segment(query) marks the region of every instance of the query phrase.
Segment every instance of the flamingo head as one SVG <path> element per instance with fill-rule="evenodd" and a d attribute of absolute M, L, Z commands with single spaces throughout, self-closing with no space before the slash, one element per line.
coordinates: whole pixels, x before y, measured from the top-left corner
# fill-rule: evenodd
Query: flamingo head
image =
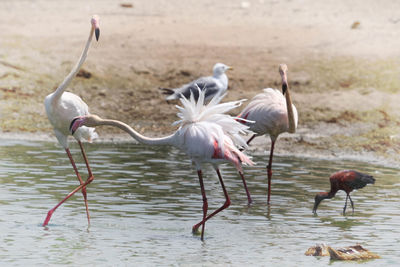
<path fill-rule="evenodd" d="M 320 203 L 323 199 L 327 198 L 328 194 L 325 192 L 320 192 L 322 193 L 318 193 L 315 197 L 315 201 L 313 209 L 313 213 L 316 214 L 316 211 Z"/>
<path fill-rule="evenodd" d="M 93 127 L 97 126 L 100 122 L 102 120 L 99 116 L 90 114 L 85 116 L 80 116 L 76 117 L 71 121 L 69 131 L 70 129 L 71 134 L 73 135 L 78 128 L 82 126 Z"/>
<path fill-rule="evenodd" d="M 98 41 L 100 35 L 99 22 L 99 16 L 97 15 L 93 15 L 91 21 L 92 26 L 95 32 L 96 40 Z"/>
<path fill-rule="evenodd" d="M 288 86 L 287 79 L 287 74 L 288 68 L 286 64 L 280 64 L 279 67 L 279 72 L 281 76 L 282 80 L 282 93 L 285 94 L 287 90 Z"/>
<path fill-rule="evenodd" d="M 233 68 L 222 63 L 216 63 L 213 68 L 213 75 L 215 76 L 219 76 L 223 74 L 228 70 L 233 70 Z"/>

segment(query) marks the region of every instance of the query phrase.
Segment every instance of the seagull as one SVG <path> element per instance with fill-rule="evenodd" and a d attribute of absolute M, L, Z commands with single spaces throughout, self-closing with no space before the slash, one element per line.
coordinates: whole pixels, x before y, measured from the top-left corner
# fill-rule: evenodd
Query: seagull
<path fill-rule="evenodd" d="M 227 91 L 228 85 L 228 78 L 225 72 L 233 68 L 222 63 L 216 63 L 213 68 L 213 76 L 202 77 L 197 79 L 178 88 L 171 89 L 169 88 L 159 88 L 163 94 L 168 95 L 165 100 L 175 100 L 179 99 L 183 96 L 188 99 L 192 93 L 196 101 L 198 100 L 199 94 L 197 89 L 197 85 L 201 90 L 206 90 L 205 95 L 205 101 L 207 101 L 217 94 L 223 95 Z"/>

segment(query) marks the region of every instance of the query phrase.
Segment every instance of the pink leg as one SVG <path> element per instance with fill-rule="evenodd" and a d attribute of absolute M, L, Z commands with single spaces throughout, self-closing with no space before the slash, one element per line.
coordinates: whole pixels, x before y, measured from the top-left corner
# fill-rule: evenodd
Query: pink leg
<path fill-rule="evenodd" d="M 60 202 L 52 209 L 49 211 L 47 216 L 43 224 L 43 226 L 46 226 L 50 220 L 51 217 L 55 210 L 68 199 L 72 196 L 78 191 L 84 188 L 93 181 L 93 177 L 89 177 L 87 181 L 80 185 L 72 191 Z"/>
<path fill-rule="evenodd" d="M 219 169 L 216 169 L 224 194 L 226 199 L 225 203 L 218 209 L 211 214 L 207 216 L 208 217 L 203 217 L 203 220 L 194 226 L 193 227 L 192 229 L 193 233 L 197 232 L 197 231 L 201 224 L 202 226 L 202 239 L 200 240 L 203 240 L 203 238 L 205 222 L 212 217 L 221 211 L 229 207 L 231 203 L 230 200 L 229 196 L 224 185 Z M 203 215 L 204 216 L 204 212 Z"/>
<path fill-rule="evenodd" d="M 268 205 L 270 203 L 271 187 L 272 169 L 272 164 L 273 154 L 275 142 L 275 140 L 271 141 L 271 147 L 269 161 L 267 168 L 268 178 L 268 197 L 267 201 Z"/>
<path fill-rule="evenodd" d="M 89 226 L 90 224 L 90 218 L 87 199 L 86 185 L 90 183 L 94 178 L 90 169 L 90 167 L 85 153 L 82 145 L 80 141 L 79 143 L 86 165 L 88 169 L 89 176 L 86 182 L 83 182 L 83 181 L 79 173 L 75 163 L 73 159 L 69 149 L 67 147 L 66 151 L 75 172 L 80 183 L 80 187 L 77 188 L 82 188 L 82 193 L 84 198 L 87 216 Z M 50 220 L 52 215 L 57 208 L 64 202 L 78 191 L 80 189 L 75 189 L 75 190 L 68 194 L 66 198 L 65 198 L 58 204 L 52 209 L 48 212 L 47 216 L 42 226 L 46 226 Z"/>
<path fill-rule="evenodd" d="M 90 176 L 88 177 L 93 176 L 91 169 L 89 165 L 89 163 L 85 152 L 82 144 L 81 141 L 78 141 L 78 143 L 80 146 L 83 157 L 88 171 L 88 176 Z"/>
<path fill-rule="evenodd" d="M 197 170 L 201 189 L 201 190 L 203 201 L 203 218 L 202 222 L 204 222 L 202 227 L 201 238 L 202 242 L 204 239 L 204 235 L 206 216 L 207 216 L 208 204 L 204 187 L 203 179 L 201 170 Z M 195 230 L 195 227 L 192 228 L 193 232 L 193 233 L 197 232 L 198 226 Z M 200 224 L 199 225 L 200 227 Z"/>
<path fill-rule="evenodd" d="M 249 206 L 252 202 L 252 200 L 248 189 L 247 186 L 244 176 L 242 172 L 239 172 L 240 177 L 241 175 L 242 181 L 247 195 L 248 201 Z"/>
<path fill-rule="evenodd" d="M 254 135 L 247 141 L 247 145 L 249 145 L 252 140 L 256 137 L 256 134 L 252 134 Z"/>
<path fill-rule="evenodd" d="M 256 134 L 252 134 L 254 135 L 245 143 L 248 145 L 249 145 L 252 140 L 256 137 Z M 238 150 L 242 151 L 244 150 L 244 149 L 243 147 Z"/>
<path fill-rule="evenodd" d="M 247 186 L 244 176 L 242 172 L 239 172 L 240 175 L 242 179 L 244 187 L 245 188 L 248 200 L 248 204 L 251 204 L 252 202 L 252 200 L 248 189 Z M 249 145 L 252 140 L 256 137 L 256 134 L 253 134 L 251 138 L 247 141 L 247 145 Z M 243 149 L 245 148 L 242 148 L 238 150 L 242 151 L 245 150 Z"/>
<path fill-rule="evenodd" d="M 81 185 L 84 183 L 84 182 L 81 177 L 79 173 L 75 163 L 69 149 L 67 147 L 66 151 L 74 170 L 77 177 Z M 87 194 L 86 187 L 83 187 L 82 190 L 82 192 L 84 199 L 86 209 L 87 219 L 88 217 L 88 222 L 90 225 L 90 218 L 87 199 Z"/>
<path fill-rule="evenodd" d="M 79 147 L 80 145 L 81 152 L 85 162 L 88 172 L 88 179 L 92 177 L 93 180 L 94 178 L 94 176 L 93 175 L 85 152 L 81 141 L 78 141 Z M 87 199 L 85 198 L 86 211 L 87 215 L 88 223 L 90 226 L 90 218 L 88 206 Z M 82 190 L 82 193 L 84 190 L 86 195 L 86 189 L 85 186 Z"/>

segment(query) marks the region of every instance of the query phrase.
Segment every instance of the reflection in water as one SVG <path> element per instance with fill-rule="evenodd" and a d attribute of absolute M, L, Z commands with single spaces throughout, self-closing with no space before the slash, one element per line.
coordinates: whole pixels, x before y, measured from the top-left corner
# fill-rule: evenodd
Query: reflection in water
<path fill-rule="evenodd" d="M 381 255 L 383 259 L 361 263 L 372 266 L 381 265 L 395 265 L 400 259 L 397 248 L 400 241 L 399 170 L 357 162 L 341 161 L 303 160 L 299 158 L 277 157 L 274 166 L 271 206 L 267 206 L 267 178 L 264 157 L 254 156 L 257 166 L 245 168 L 245 174 L 255 203 L 248 207 L 245 191 L 235 169 L 227 164 L 220 167 L 232 202 L 232 206 L 208 222 L 204 244 L 191 234 L 191 227 L 201 219 L 202 201 L 196 173 L 189 160 L 177 150 L 167 147 L 149 147 L 132 144 L 114 145 L 108 144 L 86 145 L 88 154 L 95 176 L 94 182 L 87 188 L 92 224 L 88 230 L 82 194 L 78 194 L 69 200 L 56 211 L 47 230 L 40 226 L 48 210 L 78 184 L 64 151 L 53 143 L 27 142 L 3 142 L 0 148 L 0 208 L 0 262 L 35 265 L 46 264 L 137 265 L 141 264 L 164 265 L 278 265 L 289 266 L 326 265 L 330 259 L 303 256 L 306 249 L 314 244 L 323 242 L 338 247 L 358 243 Z M 318 210 L 318 217 L 312 214 L 314 195 L 329 188 L 329 174 L 341 169 L 356 169 L 373 175 L 377 179 L 374 185 L 352 193 L 355 206 L 355 214 L 341 215 L 346 193 L 340 192 L 330 201 L 322 202 Z M 204 170 L 206 187 L 210 210 L 218 208 L 225 200 L 216 176 L 210 167 Z M 86 179 L 85 166 L 82 158 L 77 157 L 78 168 L 83 171 L 82 176 Z M 75 157 L 79 154 L 79 147 L 71 150 Z"/>

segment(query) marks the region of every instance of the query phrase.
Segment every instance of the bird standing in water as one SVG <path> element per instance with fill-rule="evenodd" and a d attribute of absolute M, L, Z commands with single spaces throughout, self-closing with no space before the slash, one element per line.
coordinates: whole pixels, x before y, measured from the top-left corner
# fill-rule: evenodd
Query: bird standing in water
<path fill-rule="evenodd" d="M 98 138 L 94 128 L 83 127 L 74 133 L 74 138 L 78 141 L 88 172 L 88 177 L 86 182 L 83 181 L 78 171 L 69 149 L 68 140 L 68 136 L 70 135 L 69 126 L 73 118 L 77 116 L 81 116 L 89 114 L 88 107 L 86 103 L 78 96 L 69 92 L 65 92 L 65 90 L 79 71 L 87 56 L 91 41 L 94 33 L 97 41 L 98 40 L 100 33 L 98 16 L 94 15 L 91 20 L 91 28 L 89 36 L 84 49 L 77 63 L 68 75 L 55 91 L 47 96 L 46 97 L 44 102 L 47 115 L 50 122 L 53 127 L 56 137 L 61 145 L 63 146 L 69 158 L 76 175 L 81 185 L 78 190 L 82 189 L 86 210 L 88 222 L 90 225 L 90 218 L 87 200 L 86 185 L 90 183 L 94 178 L 81 141 L 86 140 L 90 141 L 95 138 Z M 71 196 L 71 192 L 62 201 L 49 211 L 43 225 L 46 226 L 50 220 L 53 213 L 63 202 Z"/>
<path fill-rule="evenodd" d="M 207 105 L 204 104 L 206 92 L 197 88 L 199 97 L 197 102 L 192 94 L 189 100 L 183 97 L 180 100 L 184 107 L 177 106 L 180 112 L 177 114 L 180 120 L 173 124 L 180 125 L 179 129 L 173 134 L 165 137 L 157 138 L 151 138 L 143 136 L 121 121 L 103 119 L 95 115 L 88 115 L 75 118 L 72 122 L 70 128 L 72 134 L 82 126 L 94 127 L 101 125 L 107 125 L 116 127 L 126 132 L 139 142 L 148 145 L 171 145 L 183 151 L 190 157 L 196 168 L 200 184 L 203 201 L 203 219 L 192 228 L 193 233 L 197 232 L 199 227 L 202 226 L 201 235 L 201 240 L 203 240 L 206 221 L 221 211 L 230 206 L 230 199 L 221 176 L 218 166 L 220 163 L 227 162 L 233 163 L 242 177 L 245 188 L 247 189 L 243 176 L 242 163 L 252 165 L 253 163 L 246 155 L 237 148 L 237 146 L 246 146 L 246 143 L 239 134 L 244 132 L 248 127 L 238 122 L 232 116 L 223 114 L 241 105 L 242 101 L 236 101 L 219 104 L 224 95 L 215 95 Z M 225 203 L 211 214 L 207 215 L 208 205 L 206 194 L 203 181 L 202 166 L 205 162 L 213 165 L 217 173 L 225 198 Z"/>
<path fill-rule="evenodd" d="M 205 101 L 209 100 L 217 94 L 222 95 L 227 91 L 228 85 L 228 76 L 224 73 L 228 70 L 232 69 L 232 68 L 222 63 L 216 63 L 213 68 L 213 76 L 201 77 L 196 80 L 182 86 L 178 88 L 171 89 L 167 88 L 160 88 L 163 92 L 163 94 L 168 95 L 165 100 L 173 100 L 181 98 L 183 96 L 188 99 L 192 93 L 196 101 L 199 96 L 197 88 L 198 87 L 202 90 L 206 91 L 205 94 Z"/>
<path fill-rule="evenodd" d="M 353 213 L 354 213 L 354 205 L 350 195 L 351 192 L 356 189 L 360 189 L 364 187 L 368 184 L 374 184 L 375 180 L 372 176 L 365 174 L 352 170 L 344 170 L 335 173 L 329 178 L 330 182 L 331 188 L 329 192 L 324 192 L 318 193 L 315 197 L 315 202 L 313 212 L 315 215 L 319 204 L 322 200 L 327 199 L 333 198 L 338 191 L 341 190 L 345 191 L 347 195 L 345 203 L 343 210 L 343 215 L 345 215 L 347 204 L 347 200 L 349 199 L 351 204 Z"/>
<path fill-rule="evenodd" d="M 295 133 L 297 127 L 298 117 L 297 111 L 291 100 L 287 78 L 287 73 L 288 67 L 284 64 L 279 65 L 279 71 L 282 81 L 282 92 L 276 89 L 269 88 L 265 89 L 263 93 L 257 94 L 238 116 L 238 120 L 248 126 L 250 130 L 256 133 L 247 141 L 247 145 L 257 136 L 268 134 L 271 139 L 271 145 L 269 158 L 269 162 L 267 166 L 268 178 L 268 205 L 270 202 L 271 188 L 272 166 L 273 155 L 275 143 L 279 135 L 284 132 Z M 241 119 L 249 120 L 247 121 L 242 121 Z M 249 121 L 255 122 L 251 124 Z"/>

